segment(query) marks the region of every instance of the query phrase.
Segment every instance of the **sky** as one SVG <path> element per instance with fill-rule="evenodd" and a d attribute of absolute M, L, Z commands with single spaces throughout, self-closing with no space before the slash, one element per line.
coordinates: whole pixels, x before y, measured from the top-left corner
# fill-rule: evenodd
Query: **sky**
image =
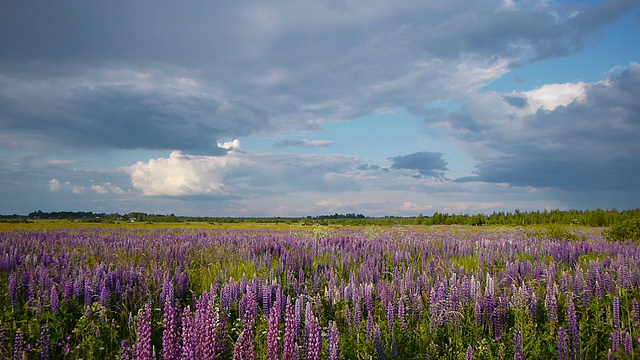
<path fill-rule="evenodd" d="M 8 0 L 0 2 L 0 214 L 27 214 L 33 211 L 145 212 L 149 213 L 206 216 L 301 216 L 356 212 L 369 216 L 413 216 L 438 212 L 475 214 L 497 211 L 571 209 L 627 209 L 640 207 L 640 2 L 636 0 L 575 1 L 532 0 L 394 1 L 373 0 L 259 1 L 33 1 Z"/>

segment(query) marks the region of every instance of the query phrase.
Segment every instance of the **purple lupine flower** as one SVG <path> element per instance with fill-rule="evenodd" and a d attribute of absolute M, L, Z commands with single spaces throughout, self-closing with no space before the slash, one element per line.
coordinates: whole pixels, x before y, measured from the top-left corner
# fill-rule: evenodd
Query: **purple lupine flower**
<path fill-rule="evenodd" d="M 558 360 L 567 360 L 569 359 L 568 355 L 568 343 L 566 330 L 563 326 L 558 329 Z"/>
<path fill-rule="evenodd" d="M 367 339 L 372 339 L 374 334 L 374 324 L 373 315 L 371 314 L 369 314 L 367 318 L 366 331 L 366 335 Z"/>
<path fill-rule="evenodd" d="M 137 319 L 137 328 L 136 332 L 137 340 L 135 355 L 136 360 L 148 360 L 152 359 L 151 330 L 151 303 L 149 300 L 139 312 Z"/>
<path fill-rule="evenodd" d="M 617 330 L 620 326 L 620 301 L 619 297 L 615 296 L 613 299 L 613 328 Z"/>
<path fill-rule="evenodd" d="M 614 354 L 617 354 L 619 350 L 621 342 L 621 335 L 619 330 L 615 329 L 614 329 L 610 335 L 610 339 L 612 342 L 611 352 Z"/>
<path fill-rule="evenodd" d="M 632 339 L 631 335 L 629 331 L 625 331 L 625 333 L 623 341 L 623 345 L 625 352 L 625 353 L 627 356 L 631 356 L 632 352 Z"/>
<path fill-rule="evenodd" d="M 339 348 L 340 350 L 339 341 L 339 335 L 337 325 L 333 320 L 329 326 L 328 333 L 328 351 L 329 355 L 328 360 L 338 360 L 339 356 Z"/>
<path fill-rule="evenodd" d="M 398 322 L 400 325 L 401 330 L 406 333 L 407 328 L 406 315 L 406 311 L 404 302 L 403 298 L 399 300 L 398 308 L 397 312 Z"/>
<path fill-rule="evenodd" d="M 131 360 L 131 348 L 127 339 L 121 341 L 121 343 L 120 360 Z"/>
<path fill-rule="evenodd" d="M 394 321 L 395 315 L 395 307 L 392 302 L 388 299 L 386 309 L 387 307 L 387 319 L 388 331 L 390 334 L 393 330 Z"/>
<path fill-rule="evenodd" d="M 217 347 L 223 344 L 223 340 L 217 338 L 222 328 L 219 323 L 220 314 L 215 312 L 210 294 L 205 291 L 196 303 L 195 330 L 197 334 L 198 343 L 196 346 L 195 358 L 213 359 L 219 351 L 218 351 Z"/>
<path fill-rule="evenodd" d="M 297 331 L 295 327 L 295 310 L 290 296 L 287 297 L 285 312 L 285 329 L 283 345 L 283 360 L 293 360 L 296 348 L 295 339 Z"/>
<path fill-rule="evenodd" d="M 51 312 L 56 315 L 59 311 L 59 298 L 55 286 L 52 286 L 50 292 L 50 306 Z"/>
<path fill-rule="evenodd" d="M 383 344 L 382 346 L 381 332 L 380 328 L 377 323 L 376 323 L 374 327 L 374 333 L 373 337 L 374 341 L 374 346 L 378 355 L 378 359 L 382 359 L 382 360 L 386 359 L 386 355 L 384 351 Z"/>
<path fill-rule="evenodd" d="M 24 356 L 26 349 L 24 340 L 24 336 L 21 330 L 19 328 L 15 333 L 13 351 L 13 355 L 12 359 L 15 360 L 22 360 Z"/>
<path fill-rule="evenodd" d="M 521 335 L 520 329 L 516 329 L 514 333 L 514 360 L 524 360 L 525 358 L 523 350 L 522 336 Z"/>
<path fill-rule="evenodd" d="M 50 331 L 48 326 L 44 325 L 41 329 L 40 338 L 39 340 L 41 356 L 40 357 L 41 360 L 47 360 L 52 359 L 52 352 L 50 338 Z"/>
<path fill-rule="evenodd" d="M 550 322 L 557 322 L 558 318 L 557 311 L 557 302 L 554 289 L 554 285 L 547 286 L 547 289 L 545 302 L 547 313 L 549 323 Z"/>
<path fill-rule="evenodd" d="M 473 348 L 469 345 L 466 352 L 465 360 L 473 360 Z"/>
<path fill-rule="evenodd" d="M 108 308 L 109 306 L 109 291 L 106 285 L 107 284 L 103 284 L 99 295 L 99 301 L 102 306 Z"/>
<path fill-rule="evenodd" d="M 255 294 L 252 288 L 248 288 L 245 297 L 245 309 L 242 317 L 243 325 L 243 329 L 235 344 L 234 349 L 233 359 L 255 359 L 256 355 L 255 348 L 255 312 L 257 307 Z"/>
<path fill-rule="evenodd" d="M 188 306 L 185 306 L 182 312 L 181 318 L 182 330 L 182 339 L 181 360 L 195 360 L 196 358 L 197 337 L 196 326 L 195 322 L 194 315 L 191 311 Z"/>
<path fill-rule="evenodd" d="M 362 314 L 361 310 L 360 301 L 358 297 L 354 302 L 353 320 L 353 324 L 356 332 L 359 328 L 362 320 Z"/>
<path fill-rule="evenodd" d="M 639 324 L 640 324 L 640 304 L 636 298 L 635 297 L 632 304 L 633 314 L 633 319 L 634 323 Z"/>
<path fill-rule="evenodd" d="M 8 298 L 10 302 L 13 306 L 17 308 L 19 306 L 19 302 L 18 289 L 16 275 L 15 273 L 11 273 L 9 276 L 8 281 Z"/>
<path fill-rule="evenodd" d="M 579 331 L 577 315 L 574 303 L 570 295 L 567 299 L 567 314 L 568 330 L 569 338 L 571 345 L 571 353 L 572 359 L 580 359 L 580 354 Z"/>
<path fill-rule="evenodd" d="M 163 319 L 163 323 L 164 327 L 162 341 L 162 348 L 163 360 L 176 360 L 180 358 L 181 348 L 180 350 L 179 327 L 179 311 L 174 303 L 173 288 L 170 287 L 164 302 Z"/>
<path fill-rule="evenodd" d="M 268 359 L 280 359 L 279 349 L 278 330 L 279 325 L 279 321 L 278 312 L 273 307 L 269 314 L 268 322 L 267 343 L 267 355 Z"/>
<path fill-rule="evenodd" d="M 305 319 L 305 333 L 307 341 L 306 347 L 307 353 L 306 360 L 320 360 L 321 343 L 322 345 L 321 332 L 320 327 L 317 320 L 312 312 L 309 319 Z M 308 310 L 311 306 L 311 303 L 307 303 Z"/>

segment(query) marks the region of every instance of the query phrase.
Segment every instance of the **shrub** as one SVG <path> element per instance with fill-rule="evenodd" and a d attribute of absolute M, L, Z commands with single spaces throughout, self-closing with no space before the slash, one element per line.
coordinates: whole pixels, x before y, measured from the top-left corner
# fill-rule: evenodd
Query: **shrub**
<path fill-rule="evenodd" d="M 640 241 L 640 218 L 633 218 L 612 225 L 610 229 L 604 232 L 605 237 L 609 240 L 616 241 L 623 241 L 627 240 Z"/>

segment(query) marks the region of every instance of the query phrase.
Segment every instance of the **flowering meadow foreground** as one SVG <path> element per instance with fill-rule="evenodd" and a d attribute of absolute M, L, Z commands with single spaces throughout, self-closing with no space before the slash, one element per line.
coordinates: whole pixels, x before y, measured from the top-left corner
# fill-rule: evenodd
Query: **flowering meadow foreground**
<path fill-rule="evenodd" d="M 640 359 L 640 244 L 628 242 L 607 242 L 599 231 L 574 229 L 559 238 L 546 231 L 521 228 L 485 228 L 478 230 L 448 228 L 293 228 L 285 230 L 97 228 L 35 230 L 19 229 L 0 231 L 0 310 L 0 358 L 7 359 L 233 359 L 581 359 Z"/>

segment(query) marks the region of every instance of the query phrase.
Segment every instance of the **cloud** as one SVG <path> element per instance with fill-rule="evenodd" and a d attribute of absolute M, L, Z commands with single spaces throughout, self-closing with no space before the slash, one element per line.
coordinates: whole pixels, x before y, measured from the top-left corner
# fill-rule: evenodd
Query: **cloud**
<path fill-rule="evenodd" d="M 580 191 L 584 190 L 633 191 L 639 188 L 640 164 L 636 156 L 640 151 L 640 144 L 637 140 L 640 136 L 640 106 L 635 99 L 640 97 L 640 66 L 632 63 L 627 69 L 609 79 L 594 83 L 559 84 L 547 85 L 527 92 L 503 95 L 495 93 L 482 93 L 474 96 L 464 108 L 449 115 L 452 133 L 465 143 L 478 161 L 476 175 L 459 181 L 473 180 L 536 187 L 557 187 L 571 191 Z M 526 100 L 522 106 L 514 106 L 508 97 L 515 97 Z"/>
<path fill-rule="evenodd" d="M 408 155 L 394 157 L 389 159 L 393 162 L 391 169 L 406 169 L 417 170 L 422 175 L 437 178 L 442 178 L 444 173 L 447 169 L 447 163 L 443 158 L 443 154 L 436 152 L 428 152 L 424 151 Z"/>
<path fill-rule="evenodd" d="M 237 166 L 237 162 L 230 156 L 221 156 L 217 157 L 209 156 L 192 156 L 174 150 L 168 158 L 151 159 L 147 162 L 139 162 L 131 166 L 130 170 L 132 185 L 136 188 L 141 190 L 144 195 L 155 196 L 186 196 L 201 195 L 222 196 L 226 195 L 223 182 L 225 168 Z"/>
<path fill-rule="evenodd" d="M 309 140 L 303 139 L 301 140 L 284 140 L 278 141 L 275 145 L 275 147 L 298 146 L 301 147 L 313 148 L 320 147 L 327 147 L 331 145 L 335 144 L 335 141 L 325 140 Z"/>
<path fill-rule="evenodd" d="M 112 185 L 112 184 L 108 182 L 101 185 L 92 185 L 91 188 L 93 190 L 97 193 L 102 195 L 112 193 L 120 195 L 123 195 L 127 193 L 124 190 L 118 186 Z"/>
<path fill-rule="evenodd" d="M 16 2 L 0 5 L 0 42 L 4 54 L 0 60 L 0 126 L 13 137 L 25 137 L 22 147 L 39 140 L 56 146 L 129 149 L 180 150 L 185 154 L 220 155 L 227 151 L 216 146 L 219 139 L 319 129 L 324 122 L 354 119 L 384 109 L 404 107 L 415 113 L 424 113 L 424 104 L 461 99 L 508 72 L 513 67 L 549 58 L 566 56 L 580 49 L 591 35 L 638 7 L 635 0 L 621 0 L 592 4 L 565 4 L 535 1 L 526 5 L 505 1 L 439 3 L 414 0 L 405 2 L 323 1 L 306 4 L 284 0 L 267 4 L 256 0 L 239 3 L 196 2 L 183 5 L 161 0 L 153 9 L 123 0 L 111 6 L 75 0 L 62 6 L 48 4 L 34 8 Z"/>

